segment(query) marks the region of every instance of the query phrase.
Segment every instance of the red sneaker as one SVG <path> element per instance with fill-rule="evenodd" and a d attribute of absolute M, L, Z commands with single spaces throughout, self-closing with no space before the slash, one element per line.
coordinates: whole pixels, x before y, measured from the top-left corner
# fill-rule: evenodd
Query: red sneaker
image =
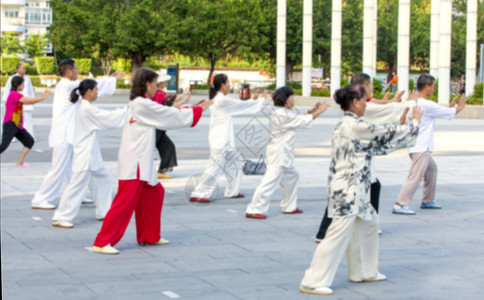
<path fill-rule="evenodd" d="M 243 198 L 246 196 L 244 194 L 240 193 L 237 195 L 230 198 Z"/>
<path fill-rule="evenodd" d="M 298 208 L 295 208 L 297 209 L 291 212 L 283 212 L 283 214 L 300 214 L 304 212 L 300 209 Z"/>
<path fill-rule="evenodd" d="M 210 199 L 209 198 L 205 198 L 201 197 L 203 198 L 195 197 L 190 197 L 189 201 L 194 202 L 202 202 L 207 203 L 205 202 L 210 202 Z"/>
<path fill-rule="evenodd" d="M 254 214 L 246 213 L 246 218 L 261 219 L 265 219 L 267 218 L 266 215 L 262 214 Z"/>

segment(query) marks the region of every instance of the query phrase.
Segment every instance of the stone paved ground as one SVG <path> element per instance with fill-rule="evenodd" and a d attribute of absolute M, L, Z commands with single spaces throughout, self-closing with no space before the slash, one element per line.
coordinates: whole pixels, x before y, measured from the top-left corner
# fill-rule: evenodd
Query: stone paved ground
<path fill-rule="evenodd" d="M 162 219 L 162 235 L 172 243 L 164 246 L 140 246 L 136 244 L 134 217 L 118 247 L 120 255 L 108 256 L 90 253 L 86 248 L 90 247 L 102 224 L 95 219 L 93 205 L 84 205 L 74 223 L 75 229 L 51 228 L 52 211 L 30 210 L 30 201 L 50 166 L 51 151 L 47 146 L 47 137 L 50 127 L 51 105 L 49 101 L 36 106 L 34 120 L 38 142 L 27 160 L 31 168 L 15 168 L 14 163 L 21 147 L 16 142 L 1 157 L 1 207 L 2 299 L 173 299 L 314 299 L 318 298 L 341 299 L 483 299 L 482 280 L 484 273 L 484 120 L 457 119 L 451 122 L 440 120 L 436 124 L 434 157 L 439 167 L 437 199 L 445 208 L 437 211 L 419 210 L 420 189 L 410 205 L 418 213 L 414 216 L 391 215 L 391 207 L 407 174 L 410 161 L 405 151 L 398 151 L 388 156 L 375 158 L 376 172 L 383 185 L 380 208 L 382 234 L 380 238 L 380 271 L 388 276 L 388 281 L 358 284 L 348 282 L 345 261 L 341 264 L 332 287 L 336 294 L 327 297 L 303 294 L 298 291 L 299 283 L 312 258 L 316 245 L 313 240 L 326 204 L 325 195 L 332 127 L 338 120 L 339 110 L 331 109 L 316 121 L 312 128 L 298 132 L 296 147 L 296 165 L 300 173 L 299 206 L 305 213 L 301 215 L 282 215 L 278 207 L 279 191 L 275 193 L 267 221 L 249 220 L 244 217 L 245 208 L 260 180 L 261 176 L 244 176 L 242 190 L 247 196 L 243 199 L 226 199 L 219 197 L 213 204 L 206 206 L 193 206 L 186 201 L 185 190 L 191 175 L 203 172 L 208 160 L 207 134 L 209 119 L 207 113 L 196 128 L 168 132 L 177 145 L 178 163 L 173 179 L 161 182 L 167 190 Z M 267 120 L 262 112 L 256 119 L 246 117 L 236 119 L 236 133 L 241 131 L 237 143 L 246 157 L 254 159 L 262 149 L 247 139 L 247 123 L 263 138 Z M 108 170 L 116 178 L 117 156 L 121 130 L 110 130 L 102 133 L 101 146 Z M 117 95 L 98 102 L 103 108 L 115 108 L 125 102 L 126 96 Z M 219 182 L 221 194 L 225 182 L 222 178 Z"/>

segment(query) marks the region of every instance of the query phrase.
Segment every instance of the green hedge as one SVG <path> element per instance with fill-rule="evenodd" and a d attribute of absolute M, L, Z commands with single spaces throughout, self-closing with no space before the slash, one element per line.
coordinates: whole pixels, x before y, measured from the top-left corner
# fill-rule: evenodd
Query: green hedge
<path fill-rule="evenodd" d="M 30 78 L 33 86 L 36 87 L 45 87 L 45 85 L 42 85 L 40 79 L 41 78 L 37 75 L 29 75 Z M 8 81 L 9 76 L 1 76 L 0 84 L 3 88 L 5 86 L 7 79 Z M 57 82 L 61 81 L 60 80 L 60 76 L 57 76 Z"/>
<path fill-rule="evenodd" d="M 5 87 L 7 81 L 9 77 L 10 76 L 5 75 L 7 76 L 0 76 L 0 85 L 1 87 Z"/>
<path fill-rule="evenodd" d="M 17 65 L 21 62 L 21 59 L 18 57 L 13 56 L 9 57 L 3 57 L 2 55 L 1 59 L 1 63 L 0 61 L 1 67 L 0 66 L 1 72 L 1 74 L 7 74 L 5 75 L 11 74 L 9 75 L 15 74 L 17 70 L 16 69 Z M 4 84 L 1 85 L 4 86 Z"/>
<path fill-rule="evenodd" d="M 87 75 L 91 70 L 92 60 L 89 58 L 74 58 L 73 60 L 75 61 L 78 71 L 79 74 L 83 75 Z"/>
<path fill-rule="evenodd" d="M 193 89 L 196 90 L 207 90 L 209 89 L 209 85 L 207 84 L 198 84 L 194 85 Z"/>
<path fill-rule="evenodd" d="M 474 94 L 470 97 L 468 98 L 467 103 L 467 104 L 478 105 L 482 105 L 483 103 L 483 94 L 484 82 L 483 82 L 476 84 L 474 87 Z"/>
<path fill-rule="evenodd" d="M 35 57 L 34 59 L 37 70 L 39 74 L 54 74 L 55 72 L 55 64 L 54 57 Z"/>
<path fill-rule="evenodd" d="M 131 60 L 122 58 L 118 58 L 113 64 L 113 68 L 115 71 L 127 73 L 127 74 L 131 72 L 131 68 L 132 68 L 131 64 Z"/>
<path fill-rule="evenodd" d="M 116 88 L 119 89 L 130 89 L 131 87 L 131 86 L 128 82 L 128 84 L 125 83 L 125 79 L 123 78 L 122 78 L 116 82 Z"/>
<path fill-rule="evenodd" d="M 26 68 L 26 74 L 30 76 L 31 75 L 39 75 L 37 70 L 35 66 L 33 65 L 31 65 L 27 63 L 24 64 Z"/>

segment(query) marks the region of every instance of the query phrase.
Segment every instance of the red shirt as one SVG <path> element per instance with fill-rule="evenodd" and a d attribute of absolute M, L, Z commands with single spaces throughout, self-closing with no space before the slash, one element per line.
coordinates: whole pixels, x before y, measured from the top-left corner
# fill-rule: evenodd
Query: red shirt
<path fill-rule="evenodd" d="M 154 97 L 152 98 L 151 99 L 151 100 L 163 105 L 163 104 L 166 99 L 166 94 L 165 92 L 161 90 L 157 90 Z"/>
<path fill-rule="evenodd" d="M 23 110 L 23 103 L 19 101 L 20 99 L 24 97 L 24 96 L 16 91 L 11 91 L 7 99 L 6 104 L 6 112 L 5 114 L 3 123 L 7 123 L 8 121 L 12 121 L 15 125 L 21 129 L 23 129 L 23 116 L 22 118 Z"/>

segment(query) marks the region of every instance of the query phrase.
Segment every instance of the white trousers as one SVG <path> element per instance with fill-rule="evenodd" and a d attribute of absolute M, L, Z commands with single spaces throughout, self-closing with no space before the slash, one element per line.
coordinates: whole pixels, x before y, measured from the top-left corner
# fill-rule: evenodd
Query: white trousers
<path fill-rule="evenodd" d="M 62 196 L 59 205 L 54 214 L 53 221 L 65 221 L 72 222 L 78 213 L 88 186 L 90 189 L 93 200 L 96 207 L 96 218 L 103 220 L 110 207 L 112 200 L 112 181 L 110 175 L 105 168 L 99 170 L 93 171 L 88 170 L 80 172 L 74 172 L 68 186 Z"/>
<path fill-rule="evenodd" d="M 346 252 L 349 280 L 357 282 L 375 277 L 378 273 L 378 215 L 374 212 L 371 220 L 366 221 L 356 216 L 340 217 L 333 218 L 325 237 L 318 246 L 315 252 L 310 268 L 306 270 L 304 277 L 301 283 L 302 286 L 310 288 L 324 287 L 330 287 L 334 279 L 339 264 Z"/>
<path fill-rule="evenodd" d="M 290 168 L 286 168 L 279 166 L 274 167 L 268 166 L 268 167 L 260 184 L 254 194 L 251 202 L 246 209 L 246 213 L 255 214 L 264 214 L 268 211 L 270 203 L 270 198 L 275 191 L 278 185 L 281 187 L 282 193 L 282 199 L 280 203 L 283 212 L 291 212 L 297 209 L 297 187 L 299 179 L 299 175 L 297 171 L 294 167 Z"/>
<path fill-rule="evenodd" d="M 212 199 L 215 197 L 214 192 L 218 189 L 218 185 L 217 181 L 222 172 L 227 180 L 227 184 L 224 193 L 224 197 L 233 197 L 238 195 L 240 188 L 242 177 L 242 159 L 239 153 L 235 151 L 225 151 L 211 155 L 209 165 L 202 175 L 194 190 L 191 194 L 191 197 L 207 198 Z"/>
<path fill-rule="evenodd" d="M 44 179 L 39 191 L 35 195 L 32 201 L 32 205 L 45 204 L 52 204 L 60 190 L 65 178 L 69 183 L 72 173 L 73 146 L 70 144 L 64 144 L 53 147 L 52 162 L 51 168 Z"/>
<path fill-rule="evenodd" d="M 32 137 L 33 138 L 35 139 L 33 126 L 32 113 L 34 111 L 30 110 L 24 110 L 23 113 L 23 126 Z"/>

